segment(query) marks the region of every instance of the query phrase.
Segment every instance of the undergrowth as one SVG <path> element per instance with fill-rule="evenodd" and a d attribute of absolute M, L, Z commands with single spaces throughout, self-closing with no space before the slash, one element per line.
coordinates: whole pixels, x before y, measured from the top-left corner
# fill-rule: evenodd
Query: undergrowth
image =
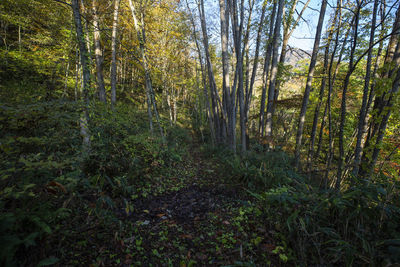
<path fill-rule="evenodd" d="M 61 250 L 49 258 L 43 251 L 52 250 L 56 243 L 62 244 L 68 236 L 81 235 L 71 230 L 73 223 L 84 225 L 92 223 L 94 217 L 106 228 L 117 221 L 111 211 L 117 208 L 121 199 L 147 195 L 163 181 L 154 181 L 154 177 L 170 174 L 169 168 L 181 160 L 185 150 L 185 143 L 188 139 L 187 132 L 176 127 L 166 127 L 167 144 L 163 144 L 159 137 L 151 135 L 147 130 L 148 124 L 145 113 L 131 109 L 125 105 L 120 105 L 113 110 L 100 104 L 93 104 L 90 108 L 90 121 L 91 147 L 89 152 L 83 152 L 79 126 L 79 117 L 82 110 L 82 103 L 59 100 L 20 105 L 1 103 L 0 110 L 0 265 L 11 266 L 25 265 L 34 261 L 41 266 L 55 264 L 68 253 Z"/>
<path fill-rule="evenodd" d="M 263 151 L 255 148 L 244 155 L 235 155 L 229 150 L 218 148 L 211 148 L 206 146 L 204 150 L 206 154 L 213 157 L 221 166 L 221 174 L 246 187 L 248 192 L 255 200 L 255 205 L 263 212 L 261 225 L 268 227 L 274 235 L 275 243 L 273 248 L 283 264 L 320 265 L 386 265 L 400 262 L 400 180 L 392 179 L 382 174 L 374 176 L 371 180 L 363 180 L 349 179 L 344 191 L 338 192 L 332 189 L 324 190 L 296 172 L 292 166 L 292 159 L 282 151 Z"/>

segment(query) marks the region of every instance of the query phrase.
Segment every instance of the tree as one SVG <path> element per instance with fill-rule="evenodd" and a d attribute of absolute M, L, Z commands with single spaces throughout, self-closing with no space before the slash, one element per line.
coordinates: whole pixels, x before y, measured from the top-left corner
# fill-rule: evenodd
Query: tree
<path fill-rule="evenodd" d="M 160 132 L 161 137 L 164 139 L 164 135 L 160 123 L 159 115 L 157 110 L 157 106 L 155 100 L 154 93 L 152 85 L 150 69 L 149 69 L 147 60 L 146 49 L 145 45 L 146 39 L 144 22 L 143 5 L 140 9 L 140 13 L 141 17 L 140 25 L 139 27 L 139 22 L 136 14 L 136 10 L 133 4 L 132 0 L 129 0 L 129 4 L 134 22 L 134 26 L 136 31 L 139 42 L 141 56 L 142 60 L 141 63 L 143 67 L 145 73 L 146 89 L 147 109 L 149 120 L 150 130 L 153 134 L 152 113 L 151 108 L 153 107 L 157 122 Z"/>
<path fill-rule="evenodd" d="M 266 91 L 267 87 L 267 83 L 269 75 L 270 66 L 272 54 L 273 40 L 273 38 L 269 38 L 267 42 L 266 49 L 264 64 L 263 69 L 263 84 L 261 98 L 260 108 L 259 127 L 259 132 L 260 136 L 264 136 L 265 123 L 265 119 L 264 115 L 265 111 Z M 270 23 L 269 28 L 267 34 L 270 37 L 274 29 L 277 4 L 275 0 L 272 9 L 272 13 L 270 17 Z"/>
<path fill-rule="evenodd" d="M 361 7 L 362 2 L 357 0 L 357 4 L 354 19 L 352 45 L 349 58 L 348 70 L 343 84 L 342 96 L 341 107 L 340 119 L 339 134 L 339 156 L 337 176 L 336 185 L 335 184 L 336 190 L 339 190 L 342 178 L 343 171 L 344 153 L 345 153 L 344 148 L 344 131 L 346 115 L 346 105 L 347 91 L 349 84 L 351 75 L 355 69 L 357 63 L 354 63 L 354 58 L 357 45 L 358 28 L 359 24 L 359 18 Z"/>
<path fill-rule="evenodd" d="M 275 23 L 274 36 L 272 48 L 272 55 L 271 75 L 268 92 L 267 112 L 266 121 L 266 128 L 265 132 L 267 137 L 272 137 L 272 119 L 273 105 L 274 97 L 276 82 L 278 71 L 278 50 L 280 42 L 280 30 L 282 19 L 284 2 L 283 0 L 279 0 L 278 5 L 277 17 Z"/>
<path fill-rule="evenodd" d="M 362 104 L 360 111 L 358 126 L 357 141 L 355 149 L 355 154 L 354 165 L 352 175 L 357 176 L 358 175 L 359 167 L 361 159 L 362 149 L 361 145 L 363 136 L 365 132 L 364 129 L 365 129 L 367 110 L 367 103 L 371 77 L 372 55 L 373 50 L 369 49 L 367 57 L 367 63 L 366 70 L 364 87 L 363 91 Z M 374 43 L 375 35 L 376 21 L 378 5 L 378 1 L 376 0 L 374 2 L 373 10 L 371 27 L 370 34 L 369 47 L 373 47 Z"/>
<path fill-rule="evenodd" d="M 103 58 L 101 44 L 100 25 L 99 21 L 98 6 L 97 0 L 93 0 L 93 23 L 94 31 L 93 29 L 94 43 L 95 53 L 96 71 L 97 83 L 100 101 L 106 103 L 106 94 L 104 82 L 103 71 Z"/>
<path fill-rule="evenodd" d="M 328 68 L 329 64 L 329 56 L 331 43 L 333 36 L 336 22 L 338 18 L 340 12 L 340 8 L 335 9 L 335 14 L 329 29 L 328 38 L 327 42 L 325 46 L 323 68 L 322 75 L 323 75 L 321 83 L 317 106 L 315 108 L 312 128 L 311 133 L 309 150 L 308 157 L 307 162 L 308 160 L 308 171 L 311 171 L 311 166 L 313 161 L 314 155 L 314 150 L 316 134 L 317 127 L 319 114 L 320 110 L 323 100 L 326 85 Z M 326 105 L 325 108 L 321 126 L 320 137 L 319 141 L 322 142 L 322 133 L 325 123 L 325 119 L 328 108 L 327 109 L 328 105 Z M 330 64 L 334 64 L 331 61 Z M 317 156 L 317 158 L 319 154 L 319 150 Z M 336 49 L 333 51 L 336 52 Z"/>
<path fill-rule="evenodd" d="M 117 48 L 117 36 L 118 20 L 119 10 L 120 0 L 115 0 L 114 7 L 113 25 L 112 28 L 112 42 L 111 46 L 112 51 L 111 74 L 111 104 L 115 106 L 116 100 L 116 93 L 117 73 L 117 66 L 116 62 Z"/>
<path fill-rule="evenodd" d="M 88 63 L 86 45 L 82 28 L 81 17 L 79 5 L 79 0 L 72 0 L 71 5 L 72 6 L 77 38 L 80 52 L 80 59 L 82 67 L 83 73 L 83 92 L 85 104 L 84 115 L 80 118 L 81 133 L 83 137 L 83 145 L 85 150 L 88 150 L 90 147 L 90 139 L 88 127 L 89 117 L 89 100 L 90 78 L 89 66 Z"/>
<path fill-rule="evenodd" d="M 325 14 L 327 4 L 327 0 L 323 0 L 321 6 L 319 18 L 315 38 L 314 45 L 308 73 L 305 91 L 303 97 L 302 105 L 301 110 L 299 116 L 298 128 L 296 137 L 295 160 L 295 165 L 298 170 L 300 161 L 300 152 L 302 141 L 305 119 L 306 113 L 312 84 L 313 76 L 315 69 L 319 47 L 320 40 L 322 31 L 323 22 Z"/>

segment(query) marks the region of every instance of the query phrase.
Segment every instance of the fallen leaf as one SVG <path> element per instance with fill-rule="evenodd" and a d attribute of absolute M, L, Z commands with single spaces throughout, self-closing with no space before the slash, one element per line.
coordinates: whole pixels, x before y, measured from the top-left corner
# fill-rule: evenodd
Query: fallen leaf
<path fill-rule="evenodd" d="M 189 234 L 184 234 L 180 236 L 182 237 L 180 238 L 184 238 L 191 239 L 194 238 Z"/>
<path fill-rule="evenodd" d="M 196 258 L 200 260 L 204 261 L 208 259 L 208 256 L 204 254 L 200 253 L 196 253 Z"/>
<path fill-rule="evenodd" d="M 270 253 L 277 247 L 273 244 L 262 244 L 261 246 L 263 250 L 265 250 L 269 252 Z"/>

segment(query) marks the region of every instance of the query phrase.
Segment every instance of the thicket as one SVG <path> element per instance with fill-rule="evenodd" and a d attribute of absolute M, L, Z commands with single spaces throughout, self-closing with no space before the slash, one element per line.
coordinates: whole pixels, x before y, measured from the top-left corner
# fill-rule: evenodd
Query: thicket
<path fill-rule="evenodd" d="M 205 152 L 222 165 L 221 175 L 242 185 L 253 198 L 256 207 L 258 207 L 262 214 L 252 214 L 266 224 L 268 229 L 272 229 L 277 245 L 276 252 L 283 263 L 311 265 L 329 265 L 333 264 L 350 266 L 371 265 L 386 266 L 400 261 L 400 180 L 388 177 L 382 173 L 377 174 L 369 179 L 359 179 L 352 177 L 344 181 L 344 189 L 340 192 L 333 189 L 324 189 L 323 182 L 323 177 L 313 177 L 296 172 L 293 166 L 294 159 L 284 152 L 279 150 L 266 151 L 257 143 L 253 143 L 252 149 L 245 156 L 237 156 L 225 149 L 205 147 Z"/>
<path fill-rule="evenodd" d="M 53 264 L 66 252 L 61 251 L 53 257 L 43 259 L 39 252 L 49 250 L 56 244 L 57 238 L 71 235 L 68 221 L 76 219 L 85 225 L 84 218 L 91 214 L 106 228 L 118 222 L 115 216 L 115 210 L 125 204 L 119 202 L 125 198 L 129 200 L 147 194 L 151 187 L 156 191 L 157 183 L 164 183 L 169 181 L 154 181 L 159 174 L 167 175 L 173 171 L 173 166 L 181 160 L 189 137 L 187 131 L 166 125 L 167 143 L 163 144 L 161 139 L 150 135 L 145 113 L 136 110 L 127 105 L 120 105 L 113 110 L 100 104 L 92 106 L 90 115 L 91 147 L 89 151 L 82 150 L 82 138 L 80 134 L 79 121 L 82 103 L 58 99 L 17 105 L 3 102 L 0 105 L 0 177 L 0 263 L 5 266 L 24 265 L 30 260 L 36 262 L 41 266 Z"/>

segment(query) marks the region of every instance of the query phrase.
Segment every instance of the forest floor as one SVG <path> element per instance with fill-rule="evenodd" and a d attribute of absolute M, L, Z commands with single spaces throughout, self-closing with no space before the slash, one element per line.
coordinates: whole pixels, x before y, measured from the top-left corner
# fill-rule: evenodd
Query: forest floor
<path fill-rule="evenodd" d="M 113 200 L 120 204 L 113 212 L 119 224 L 107 229 L 99 229 L 95 222 L 87 231 L 74 232 L 70 237 L 78 241 L 63 247 L 69 251 L 63 258 L 68 260 L 64 264 L 88 264 L 92 266 L 107 266 L 111 265 L 128 266 L 255 266 L 279 265 L 278 260 L 279 249 L 274 244 L 272 237 L 276 232 L 268 229 L 262 218 L 260 209 L 251 201 L 251 196 L 240 186 L 229 183 L 229 177 L 224 177 L 223 170 L 215 159 L 206 158 L 197 145 L 193 145 L 188 151 L 188 156 L 175 166 L 175 177 L 170 175 L 157 178 L 146 193 L 138 195 L 134 200 Z M 90 216 L 85 221 L 79 220 L 75 224 L 87 223 Z"/>

